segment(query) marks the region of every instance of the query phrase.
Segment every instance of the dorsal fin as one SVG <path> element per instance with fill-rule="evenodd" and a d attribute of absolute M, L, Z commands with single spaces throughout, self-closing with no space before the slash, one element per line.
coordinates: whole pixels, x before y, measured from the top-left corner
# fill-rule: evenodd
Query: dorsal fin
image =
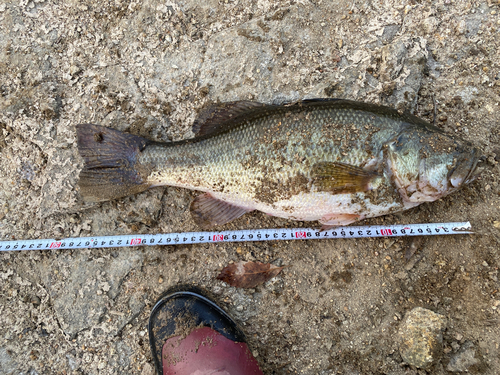
<path fill-rule="evenodd" d="M 271 105 L 267 105 L 262 103 L 250 101 L 236 101 L 234 102 L 229 102 L 212 105 L 202 110 L 199 116 L 194 122 L 192 130 L 198 136 L 203 136 L 216 133 L 241 120 L 242 118 L 247 117 L 255 113 L 255 111 L 264 107 L 274 107 Z"/>
<path fill-rule="evenodd" d="M 284 103 L 281 105 L 265 104 L 253 101 L 238 101 L 222 103 L 211 105 L 201 111 L 198 117 L 193 124 L 192 131 L 197 137 L 211 135 L 228 128 L 242 120 L 244 118 L 248 119 L 263 112 L 277 110 L 284 107 L 295 106 L 312 106 L 316 105 L 320 102 L 330 102 L 340 100 L 327 98 L 325 99 L 308 99 L 300 101 L 288 103 Z"/>
<path fill-rule="evenodd" d="M 264 104 L 259 102 L 249 101 L 239 101 L 216 104 L 208 107 L 200 112 L 199 116 L 195 121 L 192 129 L 197 137 L 212 135 L 228 130 L 239 123 L 244 119 L 251 120 L 257 116 L 268 115 L 276 111 L 286 111 L 295 110 L 299 111 L 303 108 L 314 108 L 328 106 L 332 106 L 338 108 L 345 108 L 370 112 L 377 115 L 397 119 L 422 127 L 435 131 L 441 132 L 443 131 L 418 118 L 410 114 L 401 114 L 396 110 L 388 107 L 343 99 L 327 98 L 318 98 L 316 99 L 307 99 L 290 103 L 284 103 L 280 105 Z"/>
<path fill-rule="evenodd" d="M 304 99 L 296 103 L 306 104 L 310 103 L 327 102 L 336 102 L 345 100 L 346 99 L 332 98 L 311 98 L 307 99 Z"/>

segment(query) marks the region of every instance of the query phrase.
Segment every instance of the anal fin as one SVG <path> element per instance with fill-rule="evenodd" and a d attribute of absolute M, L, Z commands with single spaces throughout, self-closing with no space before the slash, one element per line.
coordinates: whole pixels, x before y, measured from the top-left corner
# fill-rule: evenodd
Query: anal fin
<path fill-rule="evenodd" d="M 217 225 L 222 225 L 232 221 L 240 217 L 246 213 L 252 211 L 215 198 L 207 192 L 195 198 L 191 204 L 190 209 L 192 217 L 197 225 L 204 229 L 208 229 Z"/>
<path fill-rule="evenodd" d="M 347 213 L 339 214 L 334 213 L 323 216 L 319 221 L 322 225 L 321 231 L 328 230 L 334 227 L 348 225 L 357 221 L 361 219 L 361 216 L 357 214 L 345 214 Z"/>

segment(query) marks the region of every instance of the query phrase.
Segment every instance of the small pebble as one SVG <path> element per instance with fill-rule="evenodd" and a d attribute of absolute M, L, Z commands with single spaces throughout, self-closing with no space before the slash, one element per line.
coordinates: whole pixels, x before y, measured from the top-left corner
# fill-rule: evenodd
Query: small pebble
<path fill-rule="evenodd" d="M 31 303 L 35 306 L 39 306 L 41 302 L 40 298 L 36 295 L 31 297 Z"/>
<path fill-rule="evenodd" d="M 468 372 L 469 368 L 475 365 L 480 363 L 479 359 L 475 358 L 476 354 L 476 350 L 473 343 L 467 341 L 457 353 L 451 358 L 445 370 L 452 372 Z"/>

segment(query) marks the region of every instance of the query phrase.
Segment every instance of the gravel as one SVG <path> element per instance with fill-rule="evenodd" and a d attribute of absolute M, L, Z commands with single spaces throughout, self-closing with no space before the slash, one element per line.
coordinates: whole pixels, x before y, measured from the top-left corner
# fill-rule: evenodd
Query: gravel
<path fill-rule="evenodd" d="M 389 374 L 446 373 L 449 366 L 476 374 L 500 374 L 500 325 L 498 285 L 500 200 L 498 159 L 500 111 L 499 1 L 325 1 L 261 0 L 193 1 L 128 0 L 69 2 L 17 0 L 0 4 L 0 239 L 18 239 L 196 231 L 188 210 L 195 193 L 175 188 L 156 188 L 136 196 L 100 204 L 83 203 L 78 190 L 78 174 L 83 165 L 75 146 L 75 125 L 91 121 L 158 140 L 168 141 L 192 137 L 191 125 L 200 109 L 213 102 L 251 99 L 271 104 L 316 97 L 338 97 L 388 105 L 411 112 L 462 138 L 468 139 L 483 150 L 487 160 L 481 178 L 450 197 L 401 213 L 363 222 L 378 225 L 448 221 L 471 221 L 476 235 L 433 237 L 415 245 L 408 239 L 382 239 L 198 245 L 125 249 L 52 250 L 0 254 L 0 372 L 7 374 L 153 374 L 146 329 L 150 308 L 169 286 L 194 283 L 214 293 L 222 306 L 240 322 L 249 339 L 249 345 L 266 374 Z M 408 313 L 418 306 L 446 317 L 442 355 L 426 370 L 411 368 L 400 355 L 399 332 Z M 255 260 L 288 265 L 278 277 L 254 290 L 236 290 L 215 279 L 225 265 L 242 260 Z M 303 225 L 253 212 L 222 229 L 266 228 Z"/>

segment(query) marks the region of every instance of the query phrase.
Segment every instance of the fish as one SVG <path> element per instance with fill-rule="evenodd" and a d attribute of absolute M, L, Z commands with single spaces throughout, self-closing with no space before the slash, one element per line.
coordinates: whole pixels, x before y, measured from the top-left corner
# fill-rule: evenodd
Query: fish
<path fill-rule="evenodd" d="M 206 229 L 226 224 L 255 209 L 272 216 L 300 221 L 319 221 L 323 229 L 350 224 L 365 219 L 410 209 L 422 203 L 435 201 L 455 191 L 476 178 L 481 152 L 468 141 L 462 140 L 415 116 L 384 106 L 342 99 L 310 99 L 293 103 L 277 105 L 248 101 L 237 101 L 213 105 L 202 111 L 193 124 L 194 138 L 162 143 L 95 124 L 80 124 L 76 126 L 78 150 L 85 163 L 79 177 L 80 192 L 86 201 L 99 202 L 121 198 L 158 186 L 175 186 L 203 192 L 190 204 L 191 217 L 199 227 Z"/>

